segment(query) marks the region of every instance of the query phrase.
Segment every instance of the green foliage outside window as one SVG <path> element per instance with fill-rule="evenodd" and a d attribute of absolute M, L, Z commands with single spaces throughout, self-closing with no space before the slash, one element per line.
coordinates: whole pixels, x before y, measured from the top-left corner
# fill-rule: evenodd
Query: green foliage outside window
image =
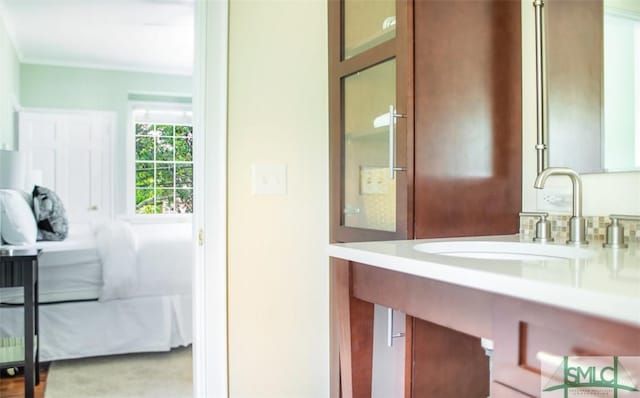
<path fill-rule="evenodd" d="M 136 196 L 135 201 L 137 214 L 170 214 L 193 213 L 193 136 L 192 126 L 186 125 L 136 123 L 135 128 L 136 151 L 135 166 L 135 184 Z"/>

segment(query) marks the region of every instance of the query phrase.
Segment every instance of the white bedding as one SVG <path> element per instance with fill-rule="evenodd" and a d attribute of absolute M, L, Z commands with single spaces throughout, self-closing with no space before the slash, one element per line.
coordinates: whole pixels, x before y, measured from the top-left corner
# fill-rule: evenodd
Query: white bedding
<path fill-rule="evenodd" d="M 74 257 L 75 252 L 66 252 L 67 256 L 61 255 L 55 256 L 54 260 L 61 262 L 55 265 L 39 265 L 39 303 L 47 303 L 67 301 L 94 300 L 99 297 L 102 286 L 102 272 L 101 265 L 96 255 L 93 259 L 87 254 L 84 259 L 80 256 Z M 21 287 L 0 289 L 0 303 L 11 304 L 21 304 L 23 300 L 23 291 Z M 44 252 L 40 256 L 39 264 L 46 264 L 49 258 L 48 253 Z"/>
<path fill-rule="evenodd" d="M 191 294 L 192 286 L 193 245 L 192 240 L 191 224 L 182 223 L 159 227 L 155 225 L 136 225 L 133 230 L 137 240 L 137 257 L 138 283 L 135 291 L 129 295 L 133 296 L 150 296 L 162 294 Z"/>
<path fill-rule="evenodd" d="M 191 281 L 192 265 L 191 224 L 159 224 L 131 225 L 133 242 L 122 241 L 120 234 L 110 242 L 109 233 L 97 238 L 89 228 L 71 228 L 69 238 L 62 242 L 37 242 L 35 247 L 42 249 L 39 259 L 39 285 L 41 301 L 56 301 L 95 298 L 100 300 L 40 305 L 39 309 L 40 319 L 41 357 L 43 361 L 149 351 L 162 351 L 192 343 Z M 21 335 L 24 327 L 23 310 L 18 306 L 5 306 L 0 308 L 0 337 Z M 118 256 L 118 244 L 135 248 L 134 256 Z M 16 288 L 13 300 L 22 302 L 22 288 Z M 108 289 L 117 293 L 109 298 L 102 294 Z M 5 294 L 13 289 L 0 289 L 0 295 Z M 103 277 L 105 272 L 110 275 L 107 281 Z M 112 232 L 125 227 L 115 226 Z"/>
<path fill-rule="evenodd" d="M 66 301 L 98 299 L 102 285 L 102 268 L 92 234 L 85 234 L 77 228 L 65 241 L 57 242 L 42 241 L 31 246 L 42 250 L 39 259 L 39 299 L 42 303 Z M 21 287 L 0 289 L 0 303 L 18 304 L 23 302 L 23 292 Z"/>
<path fill-rule="evenodd" d="M 115 221 L 106 223 L 97 228 L 95 232 L 96 248 L 100 258 L 103 268 L 102 275 L 103 284 L 100 296 L 100 300 L 105 301 L 129 296 L 135 290 L 138 283 L 137 256 L 137 243 L 130 224 L 119 221 Z"/>
<path fill-rule="evenodd" d="M 191 238 L 191 224 L 186 223 L 172 224 L 149 224 L 131 225 L 120 222 L 113 222 L 96 230 L 95 234 L 86 226 L 71 226 L 69 237 L 63 242 L 38 242 L 30 247 L 42 249 L 39 259 L 39 281 L 40 297 L 42 302 L 91 299 L 97 298 L 103 301 L 126 298 L 162 295 L 191 294 L 192 243 Z M 22 302 L 21 288 L 0 289 L 0 302 Z"/>
<path fill-rule="evenodd" d="M 191 295 L 185 296 L 163 296 L 135 298 L 102 302 L 97 301 L 44 305 L 39 307 L 40 327 L 40 360 L 45 361 L 140 352 L 167 351 L 174 347 L 190 345 L 192 341 L 192 324 Z M 21 307 L 0 308 L 0 336 L 21 336 L 24 330 L 24 319 Z"/>

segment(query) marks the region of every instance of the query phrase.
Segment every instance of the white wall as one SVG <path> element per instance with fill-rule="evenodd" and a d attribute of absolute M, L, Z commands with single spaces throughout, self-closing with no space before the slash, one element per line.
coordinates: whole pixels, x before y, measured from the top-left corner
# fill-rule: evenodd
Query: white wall
<path fill-rule="evenodd" d="M 536 199 L 536 190 L 532 187 L 536 177 L 536 155 L 534 147 L 536 143 L 535 70 L 534 10 L 531 0 L 522 0 L 522 11 L 523 91 L 523 176 L 523 210 L 528 211 L 537 210 Z M 614 213 L 640 214 L 640 172 L 627 172 L 625 173 L 591 174 L 583 176 L 583 210 L 585 215 L 607 215 Z M 565 177 L 559 177 L 549 181 L 548 186 L 570 186 L 570 180 Z"/>
<path fill-rule="evenodd" d="M 14 116 L 15 106 L 19 105 L 19 101 L 20 65 L 17 53 L 9 35 L 0 8 L 0 148 L 14 149 L 16 145 L 15 138 L 15 118 Z"/>
<path fill-rule="evenodd" d="M 228 196 L 228 269 L 229 371 L 230 397 L 327 397 L 329 392 L 329 327 L 328 258 L 325 250 L 328 243 L 328 156 L 327 5 L 325 0 L 283 1 L 268 0 L 254 1 L 232 0 L 230 4 L 229 61 L 228 161 L 229 169 Z M 287 195 L 257 196 L 251 195 L 251 164 L 261 162 L 286 163 L 288 170 Z"/>

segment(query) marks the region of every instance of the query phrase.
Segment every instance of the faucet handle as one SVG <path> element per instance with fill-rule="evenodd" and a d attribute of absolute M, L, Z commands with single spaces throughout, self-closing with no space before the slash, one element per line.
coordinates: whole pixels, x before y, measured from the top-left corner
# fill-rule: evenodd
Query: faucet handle
<path fill-rule="evenodd" d="M 613 214 L 608 217 L 613 221 L 614 219 L 618 220 L 635 221 L 640 221 L 640 216 L 634 215 L 625 215 Z"/>
<path fill-rule="evenodd" d="M 603 245 L 603 247 L 614 248 L 627 248 L 628 244 L 624 243 L 624 227 L 620 225 L 619 220 L 640 221 L 640 216 L 630 215 L 623 215 L 613 214 L 609 216 L 611 223 L 607 225 L 606 234 L 606 241 Z"/>
<path fill-rule="evenodd" d="M 549 214 L 546 212 L 524 211 L 519 213 L 520 216 L 525 216 L 546 218 Z"/>
<path fill-rule="evenodd" d="M 550 223 L 546 218 L 550 215 L 546 212 L 520 212 L 519 215 L 529 217 L 539 217 L 539 220 L 536 224 L 536 234 L 533 240 L 535 242 L 547 243 L 548 242 L 553 242 L 554 238 L 551 238 L 551 228 Z"/>

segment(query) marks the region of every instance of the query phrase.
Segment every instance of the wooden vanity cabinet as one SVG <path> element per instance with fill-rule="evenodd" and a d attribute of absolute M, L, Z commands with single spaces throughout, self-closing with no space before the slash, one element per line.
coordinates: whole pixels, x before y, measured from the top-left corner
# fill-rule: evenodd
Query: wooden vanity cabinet
<path fill-rule="evenodd" d="M 540 396 L 541 386 L 540 368 L 542 360 L 546 357 L 579 356 L 640 356 L 640 328 L 630 326 L 561 309 L 497 295 L 493 303 L 493 331 L 495 346 L 493 361 L 493 377 L 495 382 L 534 397 Z"/>
<path fill-rule="evenodd" d="M 489 392 L 489 362 L 480 344 L 480 336 L 491 338 L 491 310 L 492 294 L 370 266 L 331 258 L 331 297 L 332 329 L 339 344 L 333 344 L 332 369 L 339 368 L 342 375 L 334 374 L 333 397 L 371 397 L 374 303 L 399 310 L 407 314 L 405 342 L 405 374 L 404 397 L 487 397 Z"/>
<path fill-rule="evenodd" d="M 519 0 L 468 0 L 446 1 L 418 0 L 328 0 L 330 172 L 330 221 L 332 242 L 348 242 L 517 233 L 521 200 L 521 21 Z M 372 290 L 363 282 L 369 274 L 356 266 L 354 287 L 350 271 L 331 282 L 334 286 L 346 282 L 347 289 L 333 298 L 332 355 L 332 397 L 340 393 L 337 365 L 350 375 L 342 378 L 343 396 L 371 397 L 371 381 L 373 302 L 393 308 L 383 296 L 370 297 Z M 432 294 L 426 302 L 408 298 L 406 343 L 405 396 L 426 397 L 428 385 L 411 382 L 421 365 L 428 371 L 428 364 L 417 361 L 416 354 L 434 349 L 429 336 L 438 332 L 415 319 L 438 315 L 445 326 L 457 325 L 446 340 L 454 346 L 479 345 L 479 340 L 472 332 L 488 338 L 487 317 L 480 317 L 481 312 L 463 317 L 457 316 L 462 307 L 478 308 L 486 305 L 486 297 L 478 298 L 461 291 L 461 296 Z M 338 326 L 337 318 L 349 307 L 351 327 Z M 397 117 L 390 117 L 389 105 L 393 105 Z M 338 339 L 345 344 L 348 336 L 349 347 L 338 347 Z M 390 165 L 399 168 L 391 179 Z M 484 355 L 479 355 L 478 363 L 486 362 Z M 416 325 L 422 333 L 411 334 Z M 338 352 L 350 353 L 348 357 L 338 356 Z"/>
<path fill-rule="evenodd" d="M 521 196 L 521 21 L 520 0 L 471 0 L 449 1 L 411 0 L 329 0 L 329 118 L 330 134 L 331 242 L 344 242 L 517 233 Z M 398 116 L 389 124 L 389 105 L 393 105 Z M 403 169 L 391 174 L 389 166 Z M 390 28 L 391 17 L 396 27 Z M 390 154 L 396 157 L 390 164 Z"/>
<path fill-rule="evenodd" d="M 371 397 L 372 358 L 373 302 L 408 313 L 407 325 L 405 375 L 405 397 L 472 398 L 486 398 L 491 387 L 491 398 L 541 397 L 541 360 L 555 360 L 564 356 L 640 357 L 640 327 L 629 325 L 568 310 L 424 278 L 373 266 L 331 258 L 332 330 L 336 331 L 332 369 L 340 369 L 341 376 L 334 374 L 333 397 Z M 493 340 L 492 375 L 489 375 L 489 361 L 479 343 L 482 337 Z"/>

